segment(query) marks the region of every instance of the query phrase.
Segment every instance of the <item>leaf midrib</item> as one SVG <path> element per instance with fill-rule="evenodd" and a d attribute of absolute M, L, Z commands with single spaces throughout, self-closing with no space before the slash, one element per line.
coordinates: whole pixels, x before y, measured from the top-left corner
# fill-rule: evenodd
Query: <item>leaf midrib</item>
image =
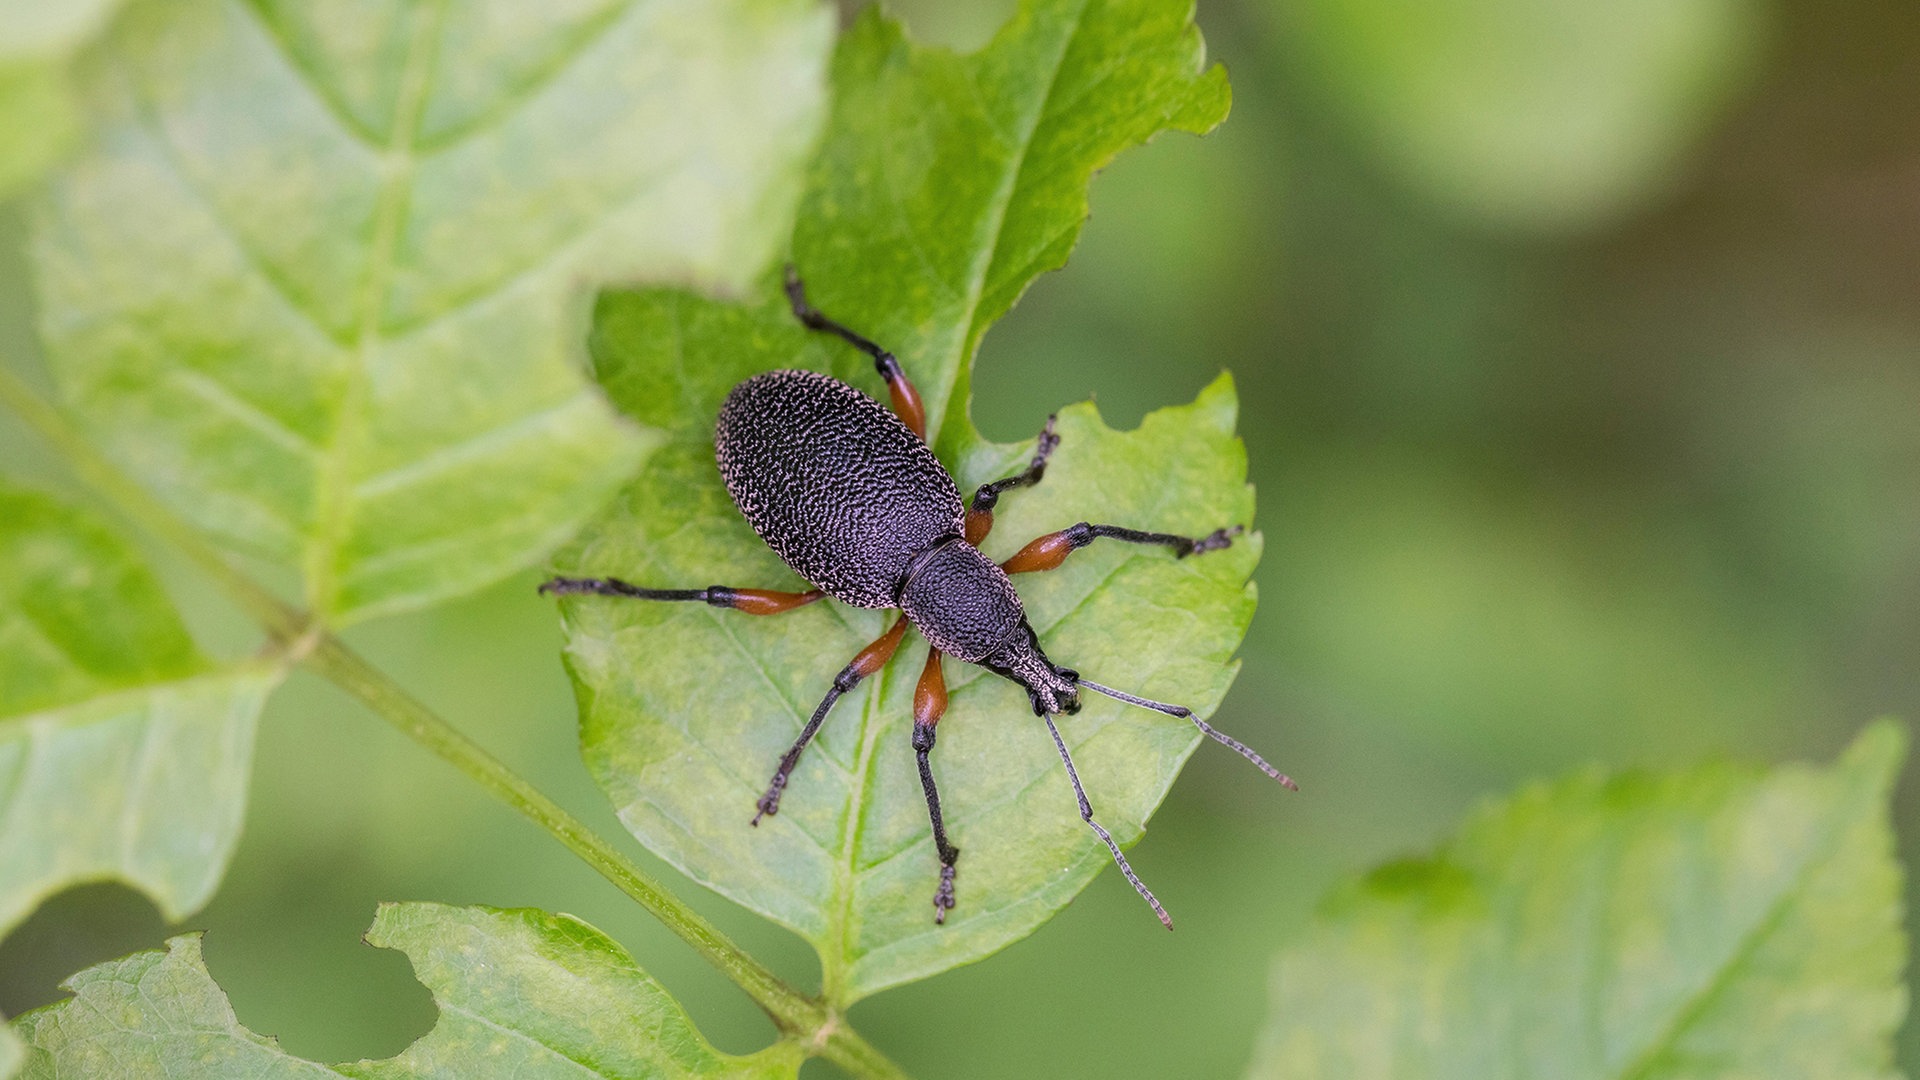
<path fill-rule="evenodd" d="M 503 94 L 497 104 L 460 122 L 446 126 L 430 138 L 413 142 L 416 158 L 425 159 L 454 150 L 476 133 L 495 125 L 547 89 L 574 62 L 634 11 L 638 0 L 622 0 L 582 23 L 562 48 L 556 50 L 553 57 Z M 256 20 L 287 66 L 312 92 L 316 101 L 341 130 L 366 149 L 379 152 L 387 148 L 377 133 L 369 129 L 333 90 L 326 78 L 288 41 L 286 29 L 264 5 L 263 0 L 235 0 Z"/>
<path fill-rule="evenodd" d="M 1833 814 L 1806 861 L 1758 920 L 1747 930 L 1719 968 L 1673 1012 L 1671 1022 L 1615 1075 L 1616 1080 L 1648 1080 L 1657 1064 L 1706 1013 L 1803 897 L 1814 876 L 1838 854 L 1840 835 L 1855 822 L 1851 807 Z"/>
<path fill-rule="evenodd" d="M 872 770 L 880 730 L 887 725 L 874 722 L 874 697 L 888 686 L 895 664 L 889 663 L 862 704 L 859 763 L 847 813 L 847 832 L 834 873 L 834 894 L 824 946 L 821 950 L 823 994 L 834 1007 L 847 1008 L 860 994 L 846 982 L 858 959 L 850 954 L 848 932 L 853 916 L 857 875 L 855 864 L 869 791 L 875 786 Z M 1038 96 L 992 203 L 970 275 L 965 306 L 964 330 L 947 389 L 947 402 L 939 428 L 930 433 L 932 443 L 957 419 L 964 423 L 967 405 L 960 400 L 961 372 L 968 360 L 985 283 L 1002 239 L 1006 217 L 1036 137 L 1061 76 L 1066 58 L 1083 25 L 1086 3 L 1082 0 L 1066 25 L 1050 67 L 1045 92 Z"/>
<path fill-rule="evenodd" d="M 1030 121 L 1026 124 L 1015 155 L 991 206 L 989 219 L 982 233 L 981 255 L 970 270 L 964 325 L 942 415 L 930 432 L 932 444 L 955 423 L 966 423 L 968 404 L 964 394 L 955 392 L 963 385 L 962 373 L 969 363 L 981 328 L 976 325 L 987 279 L 999 250 L 1012 197 L 1017 192 L 1037 133 L 1050 111 L 1050 106 L 1064 68 L 1065 59 L 1083 27 L 1088 0 L 1081 0 L 1066 28 L 1048 74 L 1046 91 L 1039 96 Z"/>
<path fill-rule="evenodd" d="M 254 269 L 293 311 L 348 355 L 336 415 L 326 441 L 316 447 L 311 526 L 305 529 L 300 560 L 309 608 L 324 617 L 337 612 L 347 576 L 337 562 L 353 530 L 360 491 L 356 471 L 369 430 L 370 369 L 378 350 L 477 304 L 505 294 L 573 250 L 593 225 L 516 271 L 457 300 L 450 307 L 397 326 L 384 324 L 398 245 L 411 213 L 412 181 L 422 160 L 462 144 L 530 101 L 637 9 L 635 0 L 614 4 L 581 25 L 552 57 L 489 110 L 424 140 L 420 132 L 442 43 L 449 1 L 436 0 L 424 11 L 414 13 L 387 141 L 365 127 L 330 89 L 326 79 L 288 42 L 284 28 L 255 0 L 235 0 L 250 15 L 288 70 L 348 138 L 376 154 L 381 176 L 365 267 L 354 305 L 354 325 L 350 335 L 331 334 L 285 280 L 225 221 L 220 222 Z M 638 186 L 651 189 L 658 177 L 649 174 Z"/>
<path fill-rule="evenodd" d="M 347 365 L 346 383 L 336 424 L 317 481 L 315 523 L 304 562 L 309 608 L 318 614 L 335 610 L 340 585 L 337 555 L 351 530 L 354 510 L 353 465 L 366 434 L 369 370 L 382 339 L 381 318 L 386 303 L 397 241 L 410 209 L 415 162 L 413 145 L 424 109 L 449 0 L 434 0 L 430 8 L 416 19 L 395 101 L 391 140 L 379 157 L 384 176 L 378 197 L 368 262 L 358 298 L 353 362 Z"/>

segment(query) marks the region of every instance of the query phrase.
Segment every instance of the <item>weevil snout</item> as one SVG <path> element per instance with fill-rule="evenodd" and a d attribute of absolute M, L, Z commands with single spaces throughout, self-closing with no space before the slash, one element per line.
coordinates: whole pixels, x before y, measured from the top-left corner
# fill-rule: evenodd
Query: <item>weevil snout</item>
<path fill-rule="evenodd" d="M 1023 619 L 1019 630 L 998 649 L 980 662 L 991 670 L 1015 682 L 1027 691 L 1036 716 L 1078 713 L 1080 706 L 1077 672 L 1051 663 L 1041 649 L 1033 632 Z"/>
<path fill-rule="evenodd" d="M 1077 685 L 1077 673 L 1067 669 L 1055 668 L 1054 673 L 1059 681 L 1050 681 L 1041 685 L 1023 683 L 1037 716 L 1044 716 L 1052 714 L 1076 714 L 1081 708 Z"/>

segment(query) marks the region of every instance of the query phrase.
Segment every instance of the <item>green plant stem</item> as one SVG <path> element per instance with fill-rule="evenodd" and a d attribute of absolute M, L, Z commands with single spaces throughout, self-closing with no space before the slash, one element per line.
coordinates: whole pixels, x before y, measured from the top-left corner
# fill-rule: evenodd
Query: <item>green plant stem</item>
<path fill-rule="evenodd" d="M 58 410 L 0 360 L 0 401 L 27 422 L 75 471 L 79 478 L 104 496 L 137 525 L 170 544 L 207 573 L 240 608 L 259 622 L 277 643 L 290 646 L 306 631 L 308 617 L 239 571 L 197 531 L 114 466 Z"/>
<path fill-rule="evenodd" d="M 785 1033 L 859 1077 L 898 1077 L 904 1074 L 821 1003 L 786 984 L 585 825 L 438 716 L 331 635 L 322 636 L 304 665 L 345 689 L 419 743 L 464 772 L 498 798 L 538 824 L 662 922 L 755 999 Z"/>
<path fill-rule="evenodd" d="M 26 421 L 72 465 L 81 478 L 117 505 L 135 523 L 177 547 L 203 570 L 289 654 L 310 670 L 339 685 L 415 741 L 460 770 L 498 798 L 540 826 L 662 922 L 753 998 L 786 1036 L 855 1076 L 891 1080 L 906 1074 L 850 1027 L 836 1010 L 786 984 L 601 837 L 334 637 L 314 627 L 310 618 L 234 568 L 203 536 L 107 461 L 60 412 L 0 362 L 0 401 Z"/>

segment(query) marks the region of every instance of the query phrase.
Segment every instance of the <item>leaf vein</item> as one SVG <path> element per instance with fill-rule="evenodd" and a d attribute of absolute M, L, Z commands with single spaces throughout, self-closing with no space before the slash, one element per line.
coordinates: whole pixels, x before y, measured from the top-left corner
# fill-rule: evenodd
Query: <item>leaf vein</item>
<path fill-rule="evenodd" d="M 1815 851 L 1759 919 L 1742 936 L 1723 964 L 1674 1013 L 1671 1021 L 1620 1073 L 1621 1080 L 1642 1080 L 1651 1075 L 1663 1055 L 1672 1050 L 1691 1025 L 1705 1014 L 1717 998 L 1729 988 L 1740 971 L 1785 919 L 1794 904 L 1800 900 L 1812 879 L 1836 853 L 1839 835 L 1848 823 L 1837 814 L 1828 824 Z"/>
<path fill-rule="evenodd" d="M 320 461 L 320 448 L 281 421 L 248 401 L 221 379 L 198 369 L 182 367 L 168 369 L 165 376 L 208 404 L 228 414 L 258 434 L 311 463 Z"/>
<path fill-rule="evenodd" d="M 136 847 L 141 806 L 151 780 L 158 740 L 156 730 L 159 725 L 156 708 L 140 718 L 140 743 L 130 764 L 127 780 L 121 795 L 121 808 L 119 817 L 120 865 L 130 867 L 136 864 Z"/>
<path fill-rule="evenodd" d="M 572 40 L 545 65 L 530 74 L 527 80 L 506 94 L 492 107 L 458 124 L 450 126 L 417 144 L 415 148 L 422 158 L 450 151 L 462 144 L 478 132 L 503 123 L 508 116 L 537 99 L 569 68 L 637 10 L 635 0 L 624 0 L 583 23 Z"/>
<path fill-rule="evenodd" d="M 537 1047 L 572 1065 L 585 1075 L 608 1080 L 607 1074 L 525 1031 L 503 1025 L 474 1011 L 436 996 L 435 1003 L 440 1009 L 466 1018 L 487 1028 Z"/>
<path fill-rule="evenodd" d="M 334 349 L 343 349 L 347 344 L 345 337 L 329 328 L 319 314 L 295 289 L 290 279 L 280 273 L 251 242 L 218 202 L 197 180 L 155 112 L 155 106 L 143 90 L 136 90 L 142 127 L 148 132 L 168 169 L 180 181 L 181 189 L 203 208 L 210 223 L 231 245 L 247 266 L 295 316 Z"/>
<path fill-rule="evenodd" d="M 330 84 L 294 48 L 287 38 L 285 29 L 264 9 L 263 0 L 233 0 L 234 6 L 249 15 L 269 45 L 271 51 L 284 65 L 297 83 L 305 87 L 313 99 L 349 138 L 369 149 L 378 150 L 382 147 L 379 135 L 364 125 L 331 90 Z"/>
<path fill-rule="evenodd" d="M 353 487 L 356 498 L 368 499 L 388 494 L 433 478 L 437 474 L 483 458 L 520 440 L 555 426 L 554 421 L 570 413 L 584 403 L 591 404 L 592 399 L 588 390 L 535 412 L 521 415 L 506 423 L 483 430 L 459 441 L 440 444 L 428 453 L 395 467 L 362 479 Z"/>

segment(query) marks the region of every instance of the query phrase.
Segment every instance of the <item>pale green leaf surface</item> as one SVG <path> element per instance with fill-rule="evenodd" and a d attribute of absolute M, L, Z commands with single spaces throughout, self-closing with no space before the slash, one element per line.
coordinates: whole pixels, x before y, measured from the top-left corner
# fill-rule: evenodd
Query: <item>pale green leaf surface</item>
<path fill-rule="evenodd" d="M 328 1066 L 300 1059 L 241 1025 L 202 962 L 198 936 L 170 939 L 166 951 L 145 952 L 85 970 L 64 984 L 75 996 L 17 1019 L 13 1025 L 28 1040 L 28 1080 L 163 1076 L 215 1080 L 344 1077 L 368 1080 L 473 1080 L 490 1077 L 628 1080 L 795 1077 L 801 1057 L 796 1048 L 782 1044 L 746 1059 L 717 1052 L 698 1034 L 680 1006 L 613 941 L 572 916 L 537 911 L 403 904 L 382 906 L 367 941 L 404 952 L 439 1006 L 439 1019 L 431 1031 L 394 1058 Z"/>
<path fill-rule="evenodd" d="M 9 1028 L 0 1028 L 0 1080 L 11 1080 L 21 1068 L 25 1060 L 25 1048 L 18 1035 Z"/>
<path fill-rule="evenodd" d="M 0 0 L 0 198 L 5 198 L 35 179 L 70 146 L 82 125 L 68 71 L 74 54 L 102 31 L 122 0 Z"/>
<path fill-rule="evenodd" d="M 1548 231 L 1588 227 L 1616 219 L 1671 185 L 1677 164 L 1746 81 L 1763 35 L 1764 8 L 1754 0 L 1644 0 L 1599 4 L 1574 0 L 1269 0 L 1293 68 L 1323 91 L 1374 153 L 1413 186 L 1450 207 L 1496 225 Z"/>
<path fill-rule="evenodd" d="M 20 64 L 0 65 L 0 198 L 4 198 L 37 177 L 69 146 L 78 128 L 78 120 L 63 64 L 34 61 Z"/>
<path fill-rule="evenodd" d="M 911 696 L 926 646 L 910 642 L 883 672 L 840 701 L 790 783 L 779 814 L 750 829 L 755 799 L 833 676 L 892 616 L 825 603 L 766 620 L 700 607 L 590 598 L 566 601 L 567 660 L 581 698 L 583 754 L 629 828 L 653 850 L 714 889 L 797 930 L 818 948 L 828 998 L 841 1003 L 982 957 L 1030 932 L 1068 902 L 1110 859 L 1081 821 L 1051 742 L 1017 686 L 948 660 L 952 703 L 932 758 L 959 859 L 957 907 L 943 928 L 932 921 L 937 865 L 911 747 Z M 927 402 L 935 445 L 966 488 L 1020 468 L 1033 447 L 986 445 L 966 418 L 967 371 L 980 336 L 1035 275 L 1064 261 L 1085 215 L 1089 175 L 1118 151 L 1169 127 L 1203 131 L 1225 115 L 1224 75 L 1209 68 L 1183 2 L 1032 0 L 979 55 L 916 48 L 871 12 L 849 30 L 834 61 L 835 112 L 801 207 L 793 253 L 818 306 L 897 351 Z M 622 409 L 672 435 L 610 512 L 557 560 L 561 573 L 611 575 L 652 586 L 802 587 L 735 512 L 713 464 L 712 420 L 728 388 L 750 373 L 777 367 L 813 367 L 884 396 L 869 360 L 799 329 L 769 282 L 757 307 L 733 307 L 662 291 L 603 296 L 592 345 L 601 381 Z M 1097 543 L 1058 571 L 1018 581 L 1048 654 L 1090 677 L 1211 712 L 1232 679 L 1231 657 L 1252 614 L 1257 534 L 1220 553 L 1181 562 L 1164 550 Z M 1032 537 L 1087 519 L 1191 534 L 1253 519 L 1231 381 L 1222 378 L 1193 405 L 1154 413 L 1137 432 L 1113 432 L 1084 404 L 1060 414 L 1061 444 L 1042 487 L 1005 497 L 988 553 L 1003 559 Z M 1062 722 L 1099 817 L 1124 844 L 1136 839 L 1198 737 L 1190 725 L 1087 695 L 1085 711 Z"/>
<path fill-rule="evenodd" d="M 219 668 L 198 653 L 154 577 L 130 548 L 94 517 L 45 496 L 0 486 L 0 933 L 13 926 L 47 896 L 75 882 L 113 878 L 145 891 L 171 920 L 203 906 L 217 885 L 240 834 L 257 714 L 280 673 L 264 663 Z"/>
<path fill-rule="evenodd" d="M 1252 1075 L 1261 1078 L 1528 1078 L 1888 1080 L 1894 1076 L 1892 1039 L 1904 1013 L 1901 873 L 1894 857 L 1888 797 L 1906 743 L 1897 727 L 1872 727 L 1833 768 L 1783 767 L 1770 773 L 1721 765 L 1667 774 L 1583 775 L 1532 788 L 1479 814 L 1433 858 L 1385 866 L 1332 900 L 1302 943 L 1284 952 L 1276 966 L 1272 1017 Z"/>
<path fill-rule="evenodd" d="M 139 8 L 122 21 L 87 86 L 100 131 L 86 152 L 54 177 L 34 216 L 33 256 L 50 365 L 67 401 L 113 458 L 220 543 L 300 570 L 310 606 L 338 623 L 423 604 L 478 587 L 542 556 L 599 506 L 656 440 L 612 411 L 576 362 L 589 282 L 649 278 L 736 289 L 758 274 L 787 229 L 801 166 L 821 118 L 830 15 L 807 0 L 585 0 L 535 5 L 478 0 L 297 3 L 189 0 Z"/>
<path fill-rule="evenodd" d="M 31 58 L 52 58 L 71 53 L 100 32 L 124 0 L 63 0 L 55 4 L 41 0 L 0 0 L 0 66 Z"/>

